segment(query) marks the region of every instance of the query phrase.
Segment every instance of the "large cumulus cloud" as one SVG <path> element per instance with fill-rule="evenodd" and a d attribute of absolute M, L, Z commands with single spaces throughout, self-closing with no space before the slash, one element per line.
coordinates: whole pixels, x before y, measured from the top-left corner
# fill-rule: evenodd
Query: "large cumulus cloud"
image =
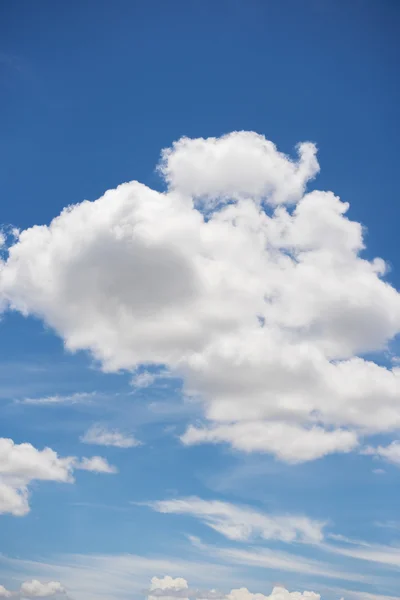
<path fill-rule="evenodd" d="M 400 329 L 400 294 L 384 279 L 386 266 L 382 259 L 365 260 L 362 226 L 346 217 L 349 206 L 330 192 L 304 192 L 308 181 L 319 171 L 314 144 L 300 144 L 298 160 L 290 159 L 262 136 L 249 132 L 236 132 L 217 139 L 182 139 L 163 152 L 159 169 L 168 187 L 163 194 L 136 182 L 125 183 L 97 200 L 69 206 L 48 225 L 37 226 L 21 231 L 0 268 L 0 302 L 4 308 L 39 317 L 63 338 L 69 350 L 87 349 L 108 370 L 135 369 L 142 364 L 158 364 L 183 377 L 186 393 L 195 394 L 204 405 L 205 424 L 189 428 L 182 438 L 186 444 L 227 442 L 239 450 L 269 452 L 289 462 L 310 460 L 336 451 L 347 452 L 356 447 L 361 435 L 398 430 L 400 423 L 400 369 L 383 367 L 364 358 L 367 352 L 383 350 Z"/>

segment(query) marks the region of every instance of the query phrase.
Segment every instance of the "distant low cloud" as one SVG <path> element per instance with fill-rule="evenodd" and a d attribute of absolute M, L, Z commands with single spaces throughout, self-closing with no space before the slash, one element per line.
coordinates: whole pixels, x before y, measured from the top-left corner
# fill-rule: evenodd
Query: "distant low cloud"
<path fill-rule="evenodd" d="M 0 585 L 0 598 L 11 598 L 25 600 L 23 599 L 40 598 L 66 598 L 66 591 L 60 582 L 51 581 L 49 582 L 41 582 L 35 579 L 33 580 L 24 582 L 18 591 L 10 591 Z"/>
<path fill-rule="evenodd" d="M 168 600 L 193 598 L 197 600 L 320 600 L 320 595 L 313 592 L 306 591 L 302 593 L 298 592 L 290 592 L 286 589 L 280 586 L 274 587 L 270 595 L 267 596 L 260 593 L 252 593 L 246 588 L 233 589 L 227 594 L 213 590 L 205 590 L 191 589 L 185 579 L 181 578 L 173 578 L 169 576 L 161 578 L 153 577 L 150 588 L 147 590 L 148 596 L 148 600 L 157 600 L 157 598 L 163 598 Z"/>

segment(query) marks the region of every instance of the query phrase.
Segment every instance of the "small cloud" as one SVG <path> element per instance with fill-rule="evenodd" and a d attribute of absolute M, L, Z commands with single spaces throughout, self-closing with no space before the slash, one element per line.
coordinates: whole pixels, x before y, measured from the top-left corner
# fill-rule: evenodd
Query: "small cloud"
<path fill-rule="evenodd" d="M 114 466 L 109 464 L 105 458 L 98 456 L 94 456 L 89 458 L 85 457 L 75 464 L 76 469 L 88 471 L 96 473 L 101 473 L 114 474 L 118 472 L 118 469 Z"/>
<path fill-rule="evenodd" d="M 140 372 L 136 372 L 133 376 L 130 383 L 135 388 L 145 388 L 149 387 L 159 380 L 166 379 L 170 379 L 174 377 L 169 370 L 164 368 L 160 368 L 159 370 L 153 371 L 144 370 Z"/>
<path fill-rule="evenodd" d="M 112 446 L 120 448 L 128 448 L 140 446 L 141 442 L 132 435 L 126 434 L 116 429 L 110 430 L 98 424 L 91 427 L 80 439 L 82 443 L 89 444 L 107 446 Z"/>
<path fill-rule="evenodd" d="M 377 468 L 378 469 L 373 469 L 372 472 L 373 473 L 377 475 L 382 475 L 386 473 L 387 472 L 383 469 Z"/>
<path fill-rule="evenodd" d="M 138 388 L 144 388 L 148 387 L 153 384 L 157 376 L 155 373 L 151 373 L 147 371 L 140 372 L 142 373 L 137 373 L 132 377 L 131 382 L 131 386 Z"/>

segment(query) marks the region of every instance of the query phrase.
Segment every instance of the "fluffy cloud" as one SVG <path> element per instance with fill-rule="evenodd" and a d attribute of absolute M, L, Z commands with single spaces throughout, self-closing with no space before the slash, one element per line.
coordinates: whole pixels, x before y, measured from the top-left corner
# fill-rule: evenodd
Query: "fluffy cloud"
<path fill-rule="evenodd" d="M 165 599 L 173 600 L 173 599 L 178 597 L 187 600 L 188 596 L 184 596 L 189 592 L 189 587 L 187 582 L 183 577 L 174 578 L 170 576 L 165 576 L 161 578 L 155 577 L 151 578 L 151 584 L 148 593 L 149 593 L 148 600 L 156 600 L 161 597 Z"/>
<path fill-rule="evenodd" d="M 297 541 L 311 543 L 320 543 L 323 538 L 323 524 L 303 516 L 268 515 L 246 507 L 240 507 L 229 503 L 217 501 L 206 501 L 196 497 L 181 499 L 175 499 L 156 502 L 148 504 L 155 510 L 162 513 L 187 514 L 199 518 L 209 526 L 231 540 L 247 540 L 258 537 L 267 540 L 273 539 L 288 542 Z"/>
<path fill-rule="evenodd" d="M 29 512 L 28 486 L 35 481 L 49 481 L 70 483 L 74 481 L 73 473 L 75 469 L 83 469 L 101 472 L 115 472 L 106 469 L 105 467 L 111 468 L 109 464 L 98 456 L 90 459 L 85 458 L 80 461 L 75 457 L 60 458 L 55 451 L 50 448 L 39 450 L 29 443 L 15 444 L 12 439 L 0 438 L 0 513 L 10 513 L 16 516 L 23 516 Z"/>
<path fill-rule="evenodd" d="M 19 598 L 23 599 L 34 598 L 47 598 L 65 596 L 66 592 L 65 588 L 58 582 L 52 581 L 45 583 L 43 583 L 38 580 L 33 580 L 31 581 L 27 581 L 21 584 L 20 591 L 12 592 L 0 585 L 0 598 Z"/>
<path fill-rule="evenodd" d="M 262 135 L 241 131 L 220 138 L 196 139 L 183 138 L 173 144 L 172 148 L 163 150 L 159 170 L 171 189 L 204 202 L 209 207 L 226 200 L 246 198 L 250 197 L 258 201 L 265 200 L 271 204 L 294 202 L 302 196 L 307 181 L 314 177 L 320 169 L 316 157 L 316 146 L 310 142 L 298 145 L 299 162 L 290 161 L 284 154 L 277 151 L 276 146 Z"/>
<path fill-rule="evenodd" d="M 202 428 L 190 428 L 182 438 L 185 443 L 228 443 L 240 450 L 269 452 L 288 462 L 311 460 L 333 452 L 347 452 L 356 447 L 359 435 L 396 430 L 400 425 L 400 367 L 386 368 L 362 357 L 370 351 L 381 351 L 400 330 L 400 295 L 384 278 L 386 266 L 382 259 L 366 260 L 361 254 L 364 248 L 362 226 L 346 217 L 349 206 L 330 192 L 304 192 L 307 182 L 319 169 L 313 144 L 300 144 L 297 163 L 278 151 L 271 142 L 253 132 L 238 132 L 217 139 L 181 140 L 163 152 L 159 169 L 168 186 L 164 194 L 132 181 L 107 192 L 101 199 L 68 207 L 47 226 L 36 226 L 21 232 L 0 267 L 0 305 L 41 318 L 61 336 L 70 350 L 88 349 L 107 371 L 136 370 L 141 365 L 155 365 L 183 378 L 186 392 L 202 399 L 206 422 Z"/>
<path fill-rule="evenodd" d="M 130 435 L 127 435 L 117 430 L 110 430 L 100 425 L 94 425 L 82 436 L 81 440 L 83 443 L 90 444 L 108 446 L 112 446 L 122 448 L 131 448 L 140 445 L 140 442 Z"/>

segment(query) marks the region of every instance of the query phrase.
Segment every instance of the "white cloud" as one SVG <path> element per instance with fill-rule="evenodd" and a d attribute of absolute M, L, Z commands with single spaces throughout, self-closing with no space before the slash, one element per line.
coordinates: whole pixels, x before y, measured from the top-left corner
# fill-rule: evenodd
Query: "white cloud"
<path fill-rule="evenodd" d="M 99 457 L 86 458 L 79 462 L 77 458 L 72 456 L 61 458 L 55 451 L 50 448 L 39 450 L 29 443 L 15 444 L 12 439 L 0 438 L 0 513 L 9 513 L 15 516 L 23 516 L 29 512 L 29 485 L 35 481 L 48 481 L 70 483 L 74 482 L 73 469 L 83 469 L 101 472 L 114 472 L 108 463 Z"/>
<path fill-rule="evenodd" d="M 137 446 L 141 444 L 134 436 L 125 434 L 115 429 L 113 430 L 109 430 L 101 425 L 95 424 L 81 437 L 81 442 L 88 444 L 119 447 L 120 448 L 129 448 Z"/>
<path fill-rule="evenodd" d="M 364 247 L 362 226 L 346 217 L 349 206 L 329 192 L 304 193 L 305 184 L 319 171 L 313 144 L 300 145 L 298 163 L 279 153 L 273 144 L 255 133 L 239 132 L 217 139 L 181 140 L 163 154 L 160 168 L 169 188 L 162 194 L 134 181 L 120 186 L 93 202 L 84 202 L 67 208 L 47 226 L 38 226 L 22 231 L 0 267 L 0 305 L 44 319 L 64 340 L 68 350 L 88 349 L 106 370 L 127 369 L 135 373 L 140 366 L 164 366 L 172 375 L 184 377 L 184 393 L 198 396 L 203 403 L 206 422 L 202 429 L 190 429 L 183 438 L 186 443 L 223 442 L 242 450 L 269 452 L 288 462 L 311 460 L 333 452 L 347 452 L 354 448 L 360 435 L 393 431 L 400 427 L 400 367 L 385 368 L 358 356 L 383 349 L 400 330 L 400 294 L 384 280 L 386 265 L 381 259 L 369 261 L 360 255 Z"/>
<path fill-rule="evenodd" d="M 117 468 L 114 466 L 109 464 L 107 460 L 99 456 L 94 456 L 89 458 L 85 457 L 79 461 L 74 464 L 76 469 L 88 471 L 96 473 L 114 474 L 118 472 Z"/>
<path fill-rule="evenodd" d="M 286 542 L 292 542 L 297 541 L 311 543 L 318 543 L 323 540 L 323 523 L 315 521 L 303 516 L 291 515 L 270 515 L 262 513 L 248 507 L 240 507 L 229 503 L 217 501 L 206 501 L 196 497 L 180 499 L 173 499 L 149 503 L 150 507 L 161 513 L 186 514 L 196 517 L 229 539 L 243 541 L 258 537 L 267 540 L 280 540 Z"/>
<path fill-rule="evenodd" d="M 12 595 L 12 593 L 4 587 L 5 586 L 0 585 L 0 598 L 10 598 Z"/>

